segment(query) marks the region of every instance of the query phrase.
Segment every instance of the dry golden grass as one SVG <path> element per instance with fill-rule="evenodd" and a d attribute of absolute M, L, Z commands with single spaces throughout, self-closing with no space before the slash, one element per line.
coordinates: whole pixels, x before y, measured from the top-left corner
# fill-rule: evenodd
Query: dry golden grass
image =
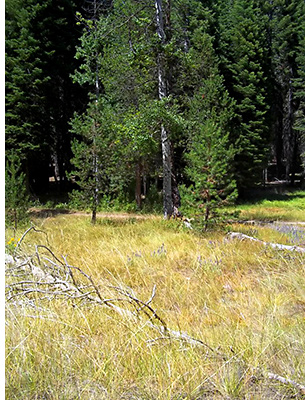
<path fill-rule="evenodd" d="M 73 305 L 65 300 L 45 301 L 34 307 L 8 303 L 6 321 L 6 391 L 8 399 L 150 399 L 220 399 L 231 398 L 254 399 L 276 399 L 301 398 L 301 393 L 296 388 L 269 381 L 266 374 L 272 372 L 301 383 L 305 382 L 305 274 L 304 255 L 272 250 L 251 242 L 228 241 L 224 233 L 216 232 L 201 236 L 186 230 L 176 222 L 167 222 L 156 218 L 143 221 L 107 219 L 101 220 L 93 227 L 85 216 L 61 216 L 35 221 L 36 225 L 47 233 L 49 247 L 58 255 L 66 255 L 70 264 L 80 267 L 94 279 L 102 293 L 107 293 L 106 285 L 121 285 L 131 287 L 139 298 L 146 301 L 150 297 L 153 286 L 158 285 L 152 305 L 166 322 L 169 328 L 186 332 L 193 337 L 201 340 L 213 349 L 176 340 L 158 340 L 158 333 L 142 321 L 135 323 L 104 307 L 96 305 Z M 237 226 L 238 229 L 267 241 L 285 240 L 284 234 L 270 229 Z M 34 243 L 47 243 L 44 235 L 32 231 L 22 244 L 25 248 Z"/>

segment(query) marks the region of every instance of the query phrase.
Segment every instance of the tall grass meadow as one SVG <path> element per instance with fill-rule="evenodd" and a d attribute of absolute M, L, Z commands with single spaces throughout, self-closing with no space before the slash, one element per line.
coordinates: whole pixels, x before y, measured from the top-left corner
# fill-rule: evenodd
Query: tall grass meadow
<path fill-rule="evenodd" d="M 170 329 L 187 334 L 198 341 L 198 345 L 187 340 L 162 337 L 144 318 L 135 321 L 99 304 L 75 303 L 64 298 L 33 298 L 32 303 L 25 302 L 22 296 L 6 303 L 6 399 L 108 399 L 175 400 L 186 399 L 279 399 L 302 398 L 303 394 L 292 384 L 285 384 L 268 378 L 269 372 L 301 384 L 305 382 L 305 266 L 303 254 L 272 249 L 255 242 L 229 240 L 225 232 L 213 231 L 199 234 L 185 228 L 181 221 L 165 221 L 157 217 L 138 220 L 131 218 L 100 218 L 94 227 L 87 216 L 59 215 L 47 218 L 34 220 L 35 226 L 44 233 L 32 231 L 23 240 L 20 249 L 29 254 L 35 253 L 35 245 L 46 245 L 60 258 L 63 254 L 70 264 L 80 268 L 93 279 L 101 294 L 106 297 L 110 286 L 129 288 L 144 302 L 150 298 L 154 285 L 157 291 L 150 305 L 162 318 Z M 304 244 L 303 228 L 235 225 L 230 227 L 269 242 Z M 23 233 L 7 230 L 6 240 L 10 247 Z M 7 284 L 13 283 L 14 277 L 7 278 Z"/>

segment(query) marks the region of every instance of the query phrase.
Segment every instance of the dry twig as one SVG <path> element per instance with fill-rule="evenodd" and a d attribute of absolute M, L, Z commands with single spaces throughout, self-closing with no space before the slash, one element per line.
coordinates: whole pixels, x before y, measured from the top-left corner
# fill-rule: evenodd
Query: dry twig
<path fill-rule="evenodd" d="M 296 388 L 304 395 L 305 395 L 305 386 L 298 383 L 293 380 L 289 379 L 273 373 L 268 373 L 268 377 L 269 379 L 278 381 L 286 385 L 290 385 Z"/>

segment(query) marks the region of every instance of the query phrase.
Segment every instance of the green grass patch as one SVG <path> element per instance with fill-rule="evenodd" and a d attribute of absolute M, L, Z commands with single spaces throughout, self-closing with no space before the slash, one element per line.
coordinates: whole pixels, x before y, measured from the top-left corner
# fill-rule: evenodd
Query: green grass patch
<path fill-rule="evenodd" d="M 300 221 L 305 222 L 305 191 L 296 191 L 292 192 L 277 195 L 275 194 L 264 197 L 257 197 L 252 200 L 227 208 L 228 211 L 239 211 L 241 219 L 252 219 L 264 221 L 268 220 L 277 221 Z"/>

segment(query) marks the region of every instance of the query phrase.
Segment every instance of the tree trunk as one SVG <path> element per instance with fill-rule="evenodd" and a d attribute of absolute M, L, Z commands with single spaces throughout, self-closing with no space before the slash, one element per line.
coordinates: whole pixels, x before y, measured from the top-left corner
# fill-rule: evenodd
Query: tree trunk
<path fill-rule="evenodd" d="M 91 222 L 94 226 L 96 223 L 96 209 L 93 209 L 92 212 Z"/>
<path fill-rule="evenodd" d="M 172 175 L 171 144 L 169 134 L 166 129 L 162 123 L 161 128 L 161 142 L 162 150 L 163 172 L 163 204 L 164 218 L 166 219 L 170 217 L 173 213 L 172 188 Z M 163 55 L 160 51 L 157 57 L 158 81 L 158 89 L 159 101 L 167 97 L 167 91 L 165 73 L 165 69 L 163 59 Z M 155 0 L 156 14 L 157 33 L 162 45 L 165 44 L 166 39 L 164 29 L 163 17 L 162 0 Z"/>
<path fill-rule="evenodd" d="M 208 202 L 206 205 L 205 216 L 204 223 L 205 229 L 204 227 L 205 231 L 207 231 L 209 219 L 210 213 L 210 207 Z"/>
<path fill-rule="evenodd" d="M 284 152 L 284 156 L 286 160 L 286 167 L 285 176 L 286 180 L 293 184 L 294 179 L 295 167 L 296 159 L 295 161 L 296 145 L 296 138 L 295 131 L 293 128 L 293 116 L 294 112 L 293 107 L 293 95 L 291 79 L 287 82 L 288 88 L 284 99 L 283 106 L 283 138 Z"/>
<path fill-rule="evenodd" d="M 140 160 L 136 165 L 136 181 L 135 190 L 135 194 L 137 209 L 140 210 L 141 210 L 142 204 L 141 191 L 142 181 L 141 183 L 142 167 Z"/>
<path fill-rule="evenodd" d="M 163 204 L 164 218 L 167 219 L 173 214 L 172 187 L 171 176 L 172 175 L 171 170 L 171 150 L 170 141 L 168 137 L 168 133 L 162 124 L 161 129 L 161 137 L 162 149 L 163 171 Z"/>
<path fill-rule="evenodd" d="M 180 195 L 177 181 L 175 172 L 174 171 L 174 167 L 172 164 L 172 191 L 173 211 L 173 216 L 175 217 L 179 217 L 181 216 L 181 212 L 180 214 L 179 209 L 181 205 L 181 199 Z"/>
<path fill-rule="evenodd" d="M 96 49 L 95 56 L 95 106 L 94 127 L 93 125 L 94 132 L 93 141 L 94 153 L 93 158 L 94 156 L 93 164 L 94 162 L 94 176 L 95 184 L 93 198 L 92 217 L 91 222 L 94 226 L 96 222 L 96 216 L 99 200 L 99 188 L 100 184 L 99 179 L 99 163 L 98 150 L 96 145 L 97 129 L 97 123 L 98 105 L 100 94 L 99 64 L 98 59 L 99 55 Z M 97 43 L 97 30 L 96 23 L 98 16 L 98 7 L 97 0 L 94 0 L 93 8 L 94 33 L 95 37 L 94 42 Z"/>
<path fill-rule="evenodd" d="M 97 154 L 94 154 L 94 177 L 95 183 L 94 181 L 93 197 L 92 212 L 92 216 L 91 223 L 94 225 L 96 222 L 96 215 L 98 206 L 99 198 L 99 189 L 98 162 L 98 158 Z"/>
<path fill-rule="evenodd" d="M 54 178 L 57 185 L 59 185 L 61 180 L 60 172 L 59 161 L 58 156 L 57 149 L 55 149 L 51 157 L 51 160 L 54 165 Z"/>

